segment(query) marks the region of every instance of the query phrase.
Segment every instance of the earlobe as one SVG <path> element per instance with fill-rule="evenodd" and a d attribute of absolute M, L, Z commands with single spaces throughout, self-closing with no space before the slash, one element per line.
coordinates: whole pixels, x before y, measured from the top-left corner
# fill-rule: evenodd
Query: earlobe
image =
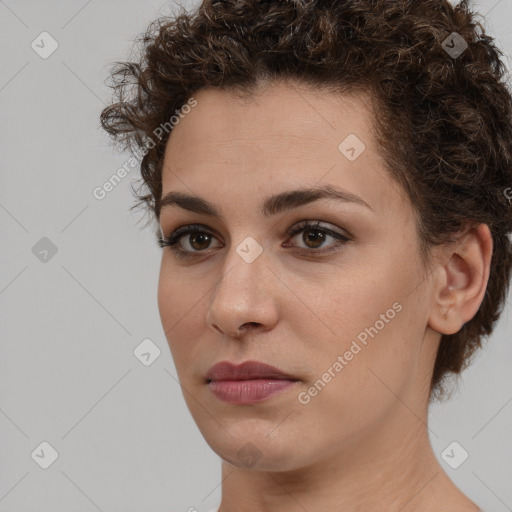
<path fill-rule="evenodd" d="M 481 224 L 464 233 L 457 241 L 445 246 L 442 252 L 444 261 L 440 260 L 438 264 L 438 278 L 433 291 L 433 306 L 428 325 L 436 331 L 442 334 L 453 334 L 459 331 L 463 325 L 473 318 L 479 308 L 484 297 L 488 281 L 493 246 L 491 233 L 487 225 Z"/>

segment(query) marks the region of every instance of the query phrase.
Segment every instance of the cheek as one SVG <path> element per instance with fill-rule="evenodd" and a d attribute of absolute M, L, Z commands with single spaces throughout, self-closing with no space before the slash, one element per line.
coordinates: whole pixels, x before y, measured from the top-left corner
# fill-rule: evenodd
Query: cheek
<path fill-rule="evenodd" d="M 204 332 L 204 324 L 206 316 L 206 303 L 202 298 L 206 295 L 201 290 L 197 281 L 195 283 L 185 282 L 179 278 L 179 274 L 174 272 L 170 275 L 162 264 L 159 279 L 157 297 L 159 310 L 162 326 L 170 348 L 173 358 L 180 360 L 183 352 L 193 357 L 194 340 L 199 341 L 201 332 Z"/>
<path fill-rule="evenodd" d="M 416 322 L 414 316 L 419 314 L 413 303 L 413 296 L 407 297 L 411 289 L 406 286 L 410 282 L 406 277 L 401 280 L 396 278 L 391 266 L 386 270 L 382 268 L 372 274 L 347 276 L 342 280 L 343 286 L 333 284 L 323 288 L 322 299 L 316 302 L 322 323 L 316 321 L 317 335 L 322 332 L 323 343 L 316 343 L 307 350 L 312 361 L 316 361 L 315 368 L 318 377 L 329 370 L 336 375 L 334 387 L 339 387 L 339 393 L 348 393 L 364 389 L 369 393 L 379 389 L 386 393 L 386 387 L 378 381 L 380 376 L 393 389 L 400 386 L 414 366 L 418 348 L 417 340 L 422 336 L 420 322 Z M 316 329 L 310 327 L 308 331 L 312 332 Z M 305 317 L 302 325 L 307 325 Z M 329 327 L 324 329 L 322 324 Z"/>

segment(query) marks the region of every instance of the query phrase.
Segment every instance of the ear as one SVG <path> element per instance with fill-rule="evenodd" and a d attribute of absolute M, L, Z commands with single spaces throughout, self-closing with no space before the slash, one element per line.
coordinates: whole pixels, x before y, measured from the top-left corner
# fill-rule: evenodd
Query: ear
<path fill-rule="evenodd" d="M 443 246 L 438 263 L 432 299 L 433 303 L 428 324 L 434 330 L 442 334 L 453 334 L 459 331 L 465 323 L 472 319 L 477 312 L 483 300 L 488 282 L 493 246 L 492 236 L 487 224 L 481 224 L 468 230 L 454 242 Z"/>

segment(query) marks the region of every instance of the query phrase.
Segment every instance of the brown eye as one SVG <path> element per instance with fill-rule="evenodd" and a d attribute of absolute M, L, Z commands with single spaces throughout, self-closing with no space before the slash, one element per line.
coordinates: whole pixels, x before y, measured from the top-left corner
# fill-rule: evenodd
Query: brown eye
<path fill-rule="evenodd" d="M 190 233 L 186 233 L 182 234 L 177 238 L 176 242 L 179 246 L 179 250 L 192 253 L 197 252 L 201 252 L 211 248 L 212 240 L 215 240 L 215 237 L 210 233 L 202 231 L 191 231 Z"/>
<path fill-rule="evenodd" d="M 211 241 L 212 236 L 207 233 L 195 233 L 193 234 L 187 235 L 190 246 L 195 250 L 202 250 L 207 249 Z"/>
<path fill-rule="evenodd" d="M 335 242 L 326 246 L 328 247 L 332 246 L 334 251 L 337 246 L 347 244 L 351 240 L 341 233 L 325 227 L 321 227 L 319 222 L 311 223 L 307 221 L 292 229 L 288 234 L 292 237 L 302 233 L 300 240 L 304 245 L 298 247 L 301 249 L 308 249 L 312 252 L 326 252 L 330 250 L 329 248 L 325 251 L 314 251 L 317 249 L 322 248 L 329 237 L 335 240 Z"/>
<path fill-rule="evenodd" d="M 302 239 L 306 245 L 310 248 L 316 248 L 320 247 L 326 238 L 326 234 L 323 230 L 315 228 L 304 229 L 302 236 Z"/>
<path fill-rule="evenodd" d="M 177 229 L 167 238 L 159 238 L 158 242 L 161 247 L 169 246 L 176 256 L 180 258 L 190 258 L 205 253 L 210 249 L 224 247 L 214 234 L 207 230 L 207 226 L 196 224 L 181 227 Z M 286 242 L 282 247 L 287 247 L 294 246 L 309 255 L 314 253 L 321 254 L 338 250 L 351 241 L 351 238 L 335 230 L 326 227 L 320 226 L 320 222 L 312 223 L 307 221 L 287 232 L 288 236 L 294 238 L 301 234 L 299 245 L 293 244 Z M 333 239 L 334 243 L 326 244 L 329 238 Z M 212 240 L 217 240 L 217 246 L 212 246 Z"/>
<path fill-rule="evenodd" d="M 168 238 L 159 238 L 158 242 L 161 247 L 169 246 L 171 250 L 175 251 L 176 256 L 182 258 L 196 255 L 194 254 L 204 252 L 211 247 L 212 240 L 217 238 L 213 234 L 208 231 L 204 230 L 202 225 L 188 225 L 177 229 Z M 220 243 L 218 246 L 222 246 Z"/>

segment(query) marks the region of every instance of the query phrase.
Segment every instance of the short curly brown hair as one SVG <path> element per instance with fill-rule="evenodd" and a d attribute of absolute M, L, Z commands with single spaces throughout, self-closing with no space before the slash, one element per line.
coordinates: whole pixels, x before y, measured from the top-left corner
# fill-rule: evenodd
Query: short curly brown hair
<path fill-rule="evenodd" d="M 488 286 L 478 312 L 455 334 L 442 336 L 432 376 L 430 399 L 445 397 L 445 378 L 466 369 L 483 336 L 491 334 L 503 309 L 508 292 L 512 262 L 510 234 L 512 223 L 507 191 L 512 185 L 512 101 L 501 53 L 465 0 L 455 7 L 446 0 L 206 0 L 193 10 L 154 20 L 138 40 L 143 45 L 137 62 L 115 62 L 110 77 L 115 100 L 101 112 L 101 125 L 123 150 L 144 148 L 141 170 L 143 194 L 136 193 L 139 200 L 158 221 L 162 188 L 162 165 L 168 135 L 157 131 L 200 89 L 211 86 L 250 94 L 261 84 L 290 77 L 318 89 L 346 92 L 369 92 L 381 108 L 376 120 L 376 138 L 390 175 L 405 189 L 415 209 L 422 256 L 427 264 L 430 247 L 452 241 L 464 227 L 487 223 L 494 242 Z"/>

